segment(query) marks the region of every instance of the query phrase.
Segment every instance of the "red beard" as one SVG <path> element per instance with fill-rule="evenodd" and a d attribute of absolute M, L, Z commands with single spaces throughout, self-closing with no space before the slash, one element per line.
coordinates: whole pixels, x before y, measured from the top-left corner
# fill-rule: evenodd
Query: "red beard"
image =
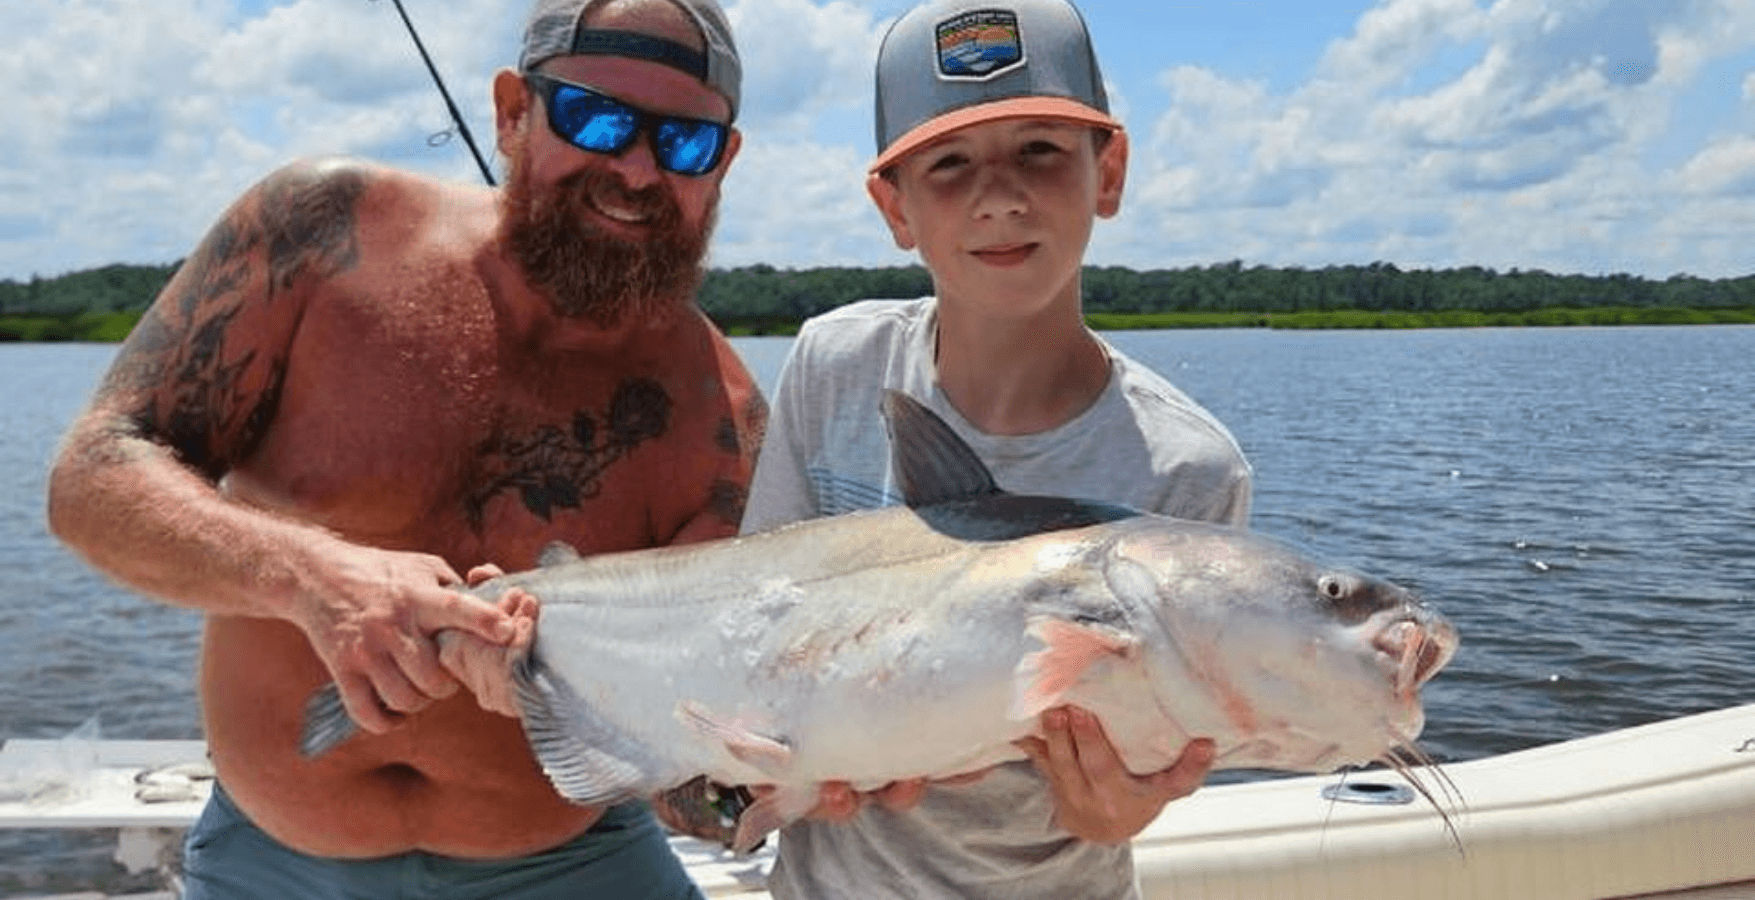
<path fill-rule="evenodd" d="M 670 192 L 661 184 L 631 192 L 614 173 L 592 165 L 544 189 L 533 184 L 520 147 L 512 153 L 505 195 L 504 240 L 532 287 L 548 296 L 557 316 L 584 320 L 607 329 L 629 322 L 663 324 L 687 306 L 704 276 L 703 261 L 714 218 L 711 209 L 700 228 L 690 229 Z M 591 197 L 600 195 L 607 204 L 638 211 L 646 222 L 647 238 L 630 240 L 597 224 Z"/>

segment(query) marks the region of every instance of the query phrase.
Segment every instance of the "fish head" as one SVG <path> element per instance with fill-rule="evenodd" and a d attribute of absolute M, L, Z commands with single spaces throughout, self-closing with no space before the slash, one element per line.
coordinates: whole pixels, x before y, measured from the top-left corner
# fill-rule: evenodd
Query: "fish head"
<path fill-rule="evenodd" d="M 1220 767 L 1322 772 L 1379 759 L 1391 749 L 1412 743 L 1424 726 L 1419 688 L 1450 660 L 1459 642 L 1455 628 L 1409 589 L 1349 569 L 1325 564 L 1261 535 L 1234 528 L 1149 516 L 1122 525 L 1108 548 L 1105 579 L 1136 622 L 1152 623 L 1141 636 L 1153 691 L 1165 715 L 1189 736 L 1212 738 L 1220 744 Z"/>

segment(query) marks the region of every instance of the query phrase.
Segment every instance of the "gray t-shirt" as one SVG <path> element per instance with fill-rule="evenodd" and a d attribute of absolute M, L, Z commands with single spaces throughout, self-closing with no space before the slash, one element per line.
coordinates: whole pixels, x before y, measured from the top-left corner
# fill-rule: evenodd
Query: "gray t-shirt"
<path fill-rule="evenodd" d="M 1091 407 L 1059 428 L 1028 436 L 996 436 L 982 433 L 958 414 L 938 388 L 935 368 L 936 302 L 930 298 L 912 301 L 864 301 L 806 322 L 783 369 L 743 523 L 743 532 L 767 530 L 790 522 L 902 502 L 890 470 L 888 441 L 879 409 L 884 389 L 906 392 L 939 413 L 988 465 L 1000 487 L 1015 493 L 1049 494 L 1115 502 L 1176 517 L 1245 525 L 1250 505 L 1250 470 L 1240 450 L 1221 424 L 1167 381 L 1103 342 L 1112 364 L 1109 384 Z M 1086 843 L 1053 825 L 1053 796 L 1030 762 L 1008 763 L 969 785 L 931 786 L 918 806 L 900 814 L 869 804 L 849 823 L 800 822 L 783 830 L 769 888 L 775 898 L 1137 898 L 1130 848 Z"/>

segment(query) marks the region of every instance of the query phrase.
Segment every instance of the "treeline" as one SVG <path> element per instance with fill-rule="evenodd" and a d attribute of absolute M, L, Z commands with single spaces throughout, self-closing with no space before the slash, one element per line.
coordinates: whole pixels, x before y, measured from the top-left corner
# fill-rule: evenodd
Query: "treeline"
<path fill-rule="evenodd" d="M 1515 313 L 1586 308 L 1755 310 L 1755 276 L 1713 280 L 1681 275 L 1660 281 L 1623 274 L 1606 276 L 1558 275 L 1540 271 L 1499 272 L 1479 267 L 1444 270 L 1402 270 L 1389 263 L 1316 269 L 1249 267 L 1235 261 L 1206 267 L 1141 271 L 1118 267 L 1086 267 L 1083 279 L 1086 310 L 1095 318 L 1113 314 L 1145 315 L 1184 314 L 1182 321 L 1196 321 L 1200 315 L 1217 314 L 1227 324 L 1250 314 L 1278 316 L 1349 311 L 1379 314 Z M 931 294 L 931 282 L 923 267 L 785 270 L 760 265 L 712 273 L 700 294 L 703 307 L 723 324 L 752 325 L 793 322 L 861 298 L 908 298 Z"/>
<path fill-rule="evenodd" d="M 1314 269 L 1249 266 L 1235 261 L 1203 267 L 1141 271 L 1118 267 L 1087 267 L 1084 278 L 1087 311 L 1111 328 L 1150 321 L 1152 327 L 1193 327 L 1203 324 L 1344 327 L 1380 327 L 1385 321 L 1409 323 L 1541 323 L 1661 321 L 1746 321 L 1755 314 L 1755 276 L 1710 280 L 1681 274 L 1660 281 L 1623 274 L 1595 276 L 1472 267 L 1442 270 L 1402 270 L 1388 262 Z M 932 293 L 931 281 L 922 267 L 781 269 L 756 265 L 709 272 L 698 296 L 702 306 L 719 324 L 736 333 L 786 333 L 804 319 L 861 298 L 914 298 Z M 0 340 L 114 339 L 79 335 L 100 324 L 107 334 L 145 309 L 176 270 L 172 266 L 113 265 L 30 282 L 0 281 Z M 1585 317 L 1557 311 L 1604 309 L 1618 312 Z"/>

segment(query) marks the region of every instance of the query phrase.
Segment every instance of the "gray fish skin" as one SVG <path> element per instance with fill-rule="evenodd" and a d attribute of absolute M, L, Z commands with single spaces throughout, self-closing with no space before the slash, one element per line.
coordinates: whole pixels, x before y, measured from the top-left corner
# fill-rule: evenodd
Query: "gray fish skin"
<path fill-rule="evenodd" d="M 773 784 L 779 788 L 740 818 L 735 846 L 745 848 L 813 806 L 820 782 L 837 779 L 868 788 L 903 778 L 953 776 L 1024 757 L 1013 742 L 1038 732 L 1039 712 L 1072 703 L 1096 713 L 1130 770 L 1142 774 L 1169 766 L 1194 736 L 1217 742 L 1217 767 L 1319 772 L 1380 760 L 1411 744 L 1423 726 L 1418 688 L 1449 660 L 1458 642 L 1452 626 L 1405 589 L 1353 571 L 1327 566 L 1257 533 L 1065 498 L 1006 495 L 978 459 L 930 410 L 896 393 L 885 401 L 899 477 L 911 505 L 801 522 L 774 531 L 704 544 L 580 558 L 490 580 L 472 591 L 489 600 L 516 586 L 542 602 L 537 639 L 513 673 L 532 750 L 561 795 L 593 806 L 651 794 L 704 775 L 723 784 Z M 337 703 L 311 713 L 303 748 L 318 754 L 351 732 Z"/>

